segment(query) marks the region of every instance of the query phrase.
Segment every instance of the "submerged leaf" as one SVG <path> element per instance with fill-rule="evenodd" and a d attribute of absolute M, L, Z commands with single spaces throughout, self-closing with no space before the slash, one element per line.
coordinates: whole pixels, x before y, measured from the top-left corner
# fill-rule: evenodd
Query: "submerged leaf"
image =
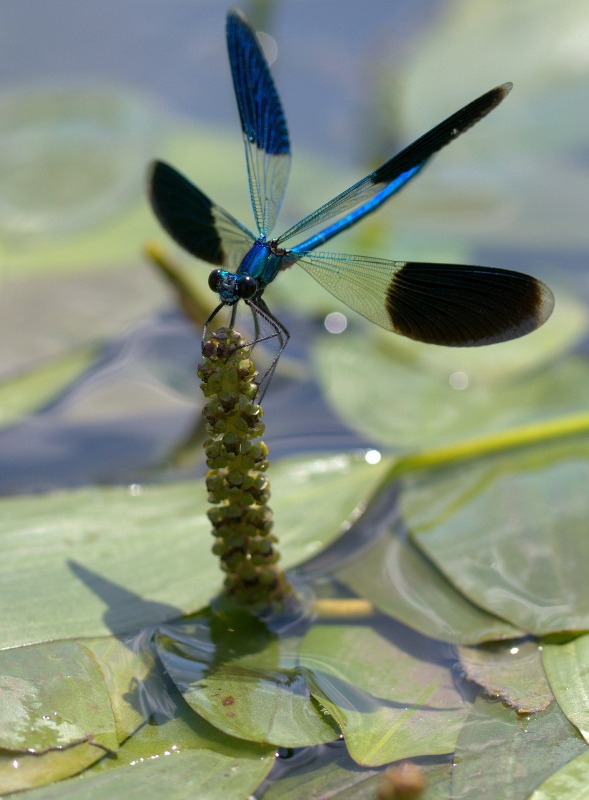
<path fill-rule="evenodd" d="M 589 796 L 589 750 L 577 756 L 551 775 L 529 796 L 529 800 L 587 800 Z"/>
<path fill-rule="evenodd" d="M 554 698 L 542 667 L 541 654 L 542 649 L 536 640 L 527 640 L 488 644 L 477 647 L 459 647 L 458 652 L 462 666 L 468 679 L 479 684 L 490 698 L 501 700 L 520 714 L 530 714 L 545 710 Z"/>
<path fill-rule="evenodd" d="M 455 687 L 449 670 L 433 661 L 432 642 L 411 638 L 396 644 L 370 628 L 351 625 L 336 626 L 314 625 L 304 638 L 301 649 L 301 663 L 308 672 L 307 681 L 315 697 L 341 727 L 349 753 L 358 763 L 368 766 L 376 766 L 404 758 L 447 753 L 453 750 L 461 727 L 468 714 L 468 709 Z"/>
<path fill-rule="evenodd" d="M 288 639 L 283 641 L 270 633 L 264 624 L 243 612 L 234 619 L 216 615 L 204 616 L 193 622 L 182 622 L 161 627 L 156 637 L 157 652 L 166 670 L 190 706 L 209 722 L 227 734 L 250 741 L 267 742 L 286 747 L 298 747 L 332 741 L 338 737 L 339 732 L 331 720 L 320 713 L 290 652 Z"/>
<path fill-rule="evenodd" d="M 263 795 L 264 800 L 299 800 L 303 797 L 314 798 L 337 798 L 337 800 L 375 800 L 378 796 L 379 787 L 383 784 L 384 774 L 381 768 L 367 768 L 359 769 L 357 764 L 346 754 L 344 742 L 333 745 L 327 745 L 318 752 L 311 768 L 295 769 L 281 778 L 271 781 L 269 788 Z M 419 796 L 419 800 L 439 800 L 448 796 L 449 790 L 451 766 L 449 759 L 441 759 L 428 758 L 418 765 L 426 781 L 426 789 L 424 794 Z"/>
<path fill-rule="evenodd" d="M 478 800 L 485 796 L 496 798 L 524 798 L 547 777 L 577 755 L 586 751 L 586 745 L 555 702 L 547 710 L 528 717 L 521 717 L 500 703 L 478 699 L 460 735 L 456 749 L 452 781 L 452 797 L 458 797 L 462 800 Z"/>

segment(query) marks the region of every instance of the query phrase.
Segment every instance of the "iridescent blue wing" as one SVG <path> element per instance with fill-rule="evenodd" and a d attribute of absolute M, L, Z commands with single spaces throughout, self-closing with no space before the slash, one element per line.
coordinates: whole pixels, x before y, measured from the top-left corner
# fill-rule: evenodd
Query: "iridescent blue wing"
<path fill-rule="evenodd" d="M 227 212 L 215 204 L 186 178 L 169 165 L 159 160 L 152 164 L 148 178 L 148 194 L 154 212 L 163 227 L 178 244 L 195 256 L 216 265 L 223 266 L 235 271 L 255 240 L 253 234 Z"/>
<path fill-rule="evenodd" d="M 279 245 L 309 228 L 349 211 L 347 215 L 316 235 L 294 247 L 293 252 L 302 253 L 313 250 L 375 210 L 419 172 L 431 156 L 481 119 L 499 104 L 512 88 L 512 83 L 506 83 L 486 93 L 449 117 L 366 177 L 322 206 L 286 231 L 278 240 Z"/>
<path fill-rule="evenodd" d="M 226 30 L 229 59 L 244 140 L 251 199 L 258 230 L 261 236 L 266 237 L 273 228 L 282 203 L 290 169 L 290 145 L 284 113 L 267 63 L 255 34 L 239 11 L 233 9 L 228 13 Z"/>
<path fill-rule="evenodd" d="M 523 336 L 542 325 L 552 313 L 554 298 L 549 288 L 539 280 L 525 274 L 501 269 L 459 265 L 388 261 L 380 259 L 325 252 L 320 252 L 289 260 L 288 266 L 296 262 L 336 297 L 369 320 L 387 329 L 412 339 L 433 344 L 453 346 L 472 346 L 496 343 Z"/>

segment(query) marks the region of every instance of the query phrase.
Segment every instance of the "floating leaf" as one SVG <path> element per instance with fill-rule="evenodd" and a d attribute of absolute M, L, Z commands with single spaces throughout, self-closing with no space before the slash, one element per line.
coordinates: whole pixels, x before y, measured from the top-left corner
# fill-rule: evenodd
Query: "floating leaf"
<path fill-rule="evenodd" d="M 116 750 L 118 741 L 110 698 L 96 661 L 88 650 L 77 642 L 56 642 L 36 646 L 3 650 L 0 654 L 0 791 L 7 792 L 42 784 L 74 774 L 105 755 L 105 750 Z"/>
<path fill-rule="evenodd" d="M 529 800 L 586 800 L 589 796 L 589 752 L 583 752 L 549 777 L 529 795 Z"/>
<path fill-rule="evenodd" d="M 180 704 L 173 719 L 161 720 L 144 726 L 122 746 L 116 755 L 105 758 L 78 778 L 29 792 L 24 797 L 31 800 L 93 800 L 124 797 L 130 800 L 192 800 L 196 797 L 203 800 L 240 800 L 252 793 L 270 771 L 274 762 L 274 749 L 235 740 L 222 734 L 192 712 L 178 697 Z"/>
<path fill-rule="evenodd" d="M 567 717 L 579 730 L 585 739 L 589 742 L 589 677 L 587 673 L 587 667 L 589 656 L 589 635 L 584 635 L 564 644 L 543 643 L 542 654 L 542 662 L 552 690 L 562 710 Z"/>
<path fill-rule="evenodd" d="M 97 662 L 109 694 L 119 742 L 122 742 L 147 721 L 145 715 L 149 713 L 144 697 L 156 697 L 162 693 L 162 680 L 155 658 L 147 646 L 139 648 L 135 640 L 125 641 L 112 637 L 83 640 L 83 645 L 91 651 Z M 146 644 L 147 635 L 142 638 Z"/>
<path fill-rule="evenodd" d="M 269 742 L 286 747 L 298 747 L 336 740 L 339 732 L 330 719 L 320 713 L 292 656 L 288 653 L 289 644 L 269 632 L 265 625 L 253 617 L 242 613 L 234 619 L 221 616 L 203 616 L 197 620 L 162 626 L 156 637 L 158 655 L 168 673 L 190 706 L 213 725 L 227 734 L 250 741 Z"/>
<path fill-rule="evenodd" d="M 41 755 L 15 754 L 14 752 L 10 754 L 0 751 L 0 789 L 3 793 L 18 792 L 37 786 L 44 787 L 40 792 L 40 797 L 44 797 L 46 789 L 45 785 L 55 781 L 60 781 L 78 773 L 91 765 L 104 756 L 103 750 L 87 742 L 84 742 L 61 751 L 49 751 Z"/>
<path fill-rule="evenodd" d="M 554 698 L 542 666 L 541 649 L 536 639 L 500 643 L 491 643 L 477 647 L 459 647 L 458 652 L 462 666 L 468 679 L 479 684 L 490 698 L 501 700 L 520 714 L 530 714 L 545 710 Z"/>
<path fill-rule="evenodd" d="M 589 477 L 588 459 L 589 441 L 585 436 L 478 460 L 409 477 L 401 497 L 402 515 L 417 544 L 455 586 L 474 603 L 525 631 L 538 635 L 551 632 L 589 628 L 589 586 L 585 577 L 589 568 L 586 524 L 589 508 L 586 488 Z"/>
<path fill-rule="evenodd" d="M 478 698 L 460 735 L 456 749 L 452 783 L 452 797 L 458 797 L 462 800 L 478 800 L 485 796 L 496 798 L 524 798 L 547 777 L 577 755 L 586 751 L 586 745 L 555 702 L 545 711 L 531 716 L 522 718 L 499 702 L 491 702 Z"/>
<path fill-rule="evenodd" d="M 219 589 L 222 575 L 210 550 L 212 543 L 204 488 L 193 483 L 108 489 L 100 488 L 2 500 L 0 582 L 3 612 L 0 624 L 0 648 L 55 638 L 68 638 L 130 631 L 203 608 Z M 326 459 L 297 460 L 274 465 L 269 473 L 272 482 L 276 529 L 280 537 L 284 565 L 290 566 L 310 557 L 339 535 L 341 528 L 360 502 L 374 491 L 389 465 L 368 465 L 364 459 L 343 455 Z"/>
<path fill-rule="evenodd" d="M 369 628 L 354 625 L 338 626 L 314 625 L 304 638 L 301 649 L 301 663 L 308 672 L 307 682 L 316 698 L 341 727 L 349 753 L 358 763 L 368 766 L 377 766 L 396 760 L 422 755 L 433 755 L 451 752 L 468 711 L 453 683 L 449 670 L 433 662 L 432 642 L 409 638 L 397 644 Z M 427 648 L 429 654 L 420 651 L 420 647 Z"/>
<path fill-rule="evenodd" d="M 407 537 L 400 525 L 389 534 L 376 540 L 369 549 L 362 552 L 348 565 L 337 571 L 336 575 L 358 595 L 369 600 L 382 611 L 427 636 L 453 643 L 474 643 L 518 636 L 520 632 L 506 621 L 488 613 L 471 602 L 455 588 L 435 566 Z"/>
<path fill-rule="evenodd" d="M 434 347 L 379 333 L 368 337 L 364 330 L 335 337 L 318 339 L 315 349 L 317 375 L 332 405 L 347 424 L 377 442 L 400 448 L 424 448 L 492 433 L 552 416 L 584 411 L 589 390 L 589 367 L 585 359 L 569 357 L 566 361 L 555 357 L 577 342 L 586 329 L 586 315 L 579 305 L 558 299 L 553 318 L 541 329 L 529 337 L 484 348 L 467 349 Z M 366 387 L 370 387 L 370 414 L 366 413 Z"/>
<path fill-rule="evenodd" d="M 15 648 L 0 652 L 0 670 L 2 677 L 2 696 L 0 726 L 0 747 L 5 750 L 40 753 L 87 741 L 105 749 L 116 749 L 118 744 L 110 700 L 95 659 L 84 647 L 75 642 L 56 642 L 24 648 Z"/>

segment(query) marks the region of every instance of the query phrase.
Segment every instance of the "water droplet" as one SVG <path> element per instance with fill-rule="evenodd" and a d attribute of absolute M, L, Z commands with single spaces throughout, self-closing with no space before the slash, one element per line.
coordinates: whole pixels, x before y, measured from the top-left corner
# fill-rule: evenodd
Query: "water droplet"
<path fill-rule="evenodd" d="M 373 449 L 366 451 L 364 458 L 367 463 L 373 465 L 378 464 L 381 460 L 382 456 L 380 451 Z"/>
<path fill-rule="evenodd" d="M 348 322 L 346 316 L 340 312 L 331 312 L 324 318 L 324 326 L 327 331 L 332 334 L 340 334 L 346 330 Z"/>
<path fill-rule="evenodd" d="M 455 371 L 450 375 L 449 382 L 451 387 L 456 390 L 463 390 L 467 388 L 469 384 L 469 377 L 465 372 L 461 371 Z"/>

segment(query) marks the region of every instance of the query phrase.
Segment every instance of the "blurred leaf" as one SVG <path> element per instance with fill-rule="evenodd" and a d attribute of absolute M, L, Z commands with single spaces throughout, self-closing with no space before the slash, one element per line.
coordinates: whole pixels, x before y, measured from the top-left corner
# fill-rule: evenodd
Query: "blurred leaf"
<path fill-rule="evenodd" d="M 197 620 L 161 626 L 156 637 L 157 650 L 164 667 L 190 706 L 210 723 L 227 734 L 250 741 L 268 742 L 285 747 L 299 747 L 336 740 L 339 732 L 330 719 L 322 714 L 312 700 L 310 693 L 289 649 L 289 642 L 276 637 L 260 621 L 243 613 L 235 620 L 214 616 L 203 616 Z"/>
<path fill-rule="evenodd" d="M 557 357 L 577 343 L 586 330 L 587 316 L 578 304 L 559 299 L 553 317 L 544 327 L 527 337 L 491 347 L 469 349 L 434 347 L 380 332 L 369 338 L 361 331 L 317 340 L 315 347 L 317 375 L 332 406 L 347 424 L 377 442 L 399 448 L 421 448 L 487 434 L 545 418 L 585 410 L 589 393 L 589 367 L 585 359 L 570 357 L 565 361 Z M 370 387 L 370 414 L 366 413 L 366 387 Z"/>
<path fill-rule="evenodd" d="M 589 677 L 587 673 L 587 667 L 589 656 L 589 635 L 583 635 L 565 644 L 542 643 L 542 662 L 552 690 L 560 707 L 569 720 L 577 727 L 584 738 L 589 742 L 589 705 L 587 700 L 589 692 Z"/>
<path fill-rule="evenodd" d="M 89 366 L 95 356 L 95 352 L 89 348 L 82 351 L 75 351 L 68 355 L 45 364 L 39 368 L 0 383 L 0 425 L 5 426 L 13 423 L 20 418 L 40 408 L 79 376 L 79 374 Z"/>
<path fill-rule="evenodd" d="M 43 360 L 62 358 L 72 350 L 117 334 L 163 305 L 175 302 L 174 296 L 141 256 L 142 244 L 154 238 L 171 244 L 149 209 L 145 198 L 142 174 L 149 160 L 146 156 L 144 166 L 133 176 L 136 186 L 129 206 L 100 223 L 63 237 L 32 236 L 27 243 L 7 241 L 0 243 L 0 254 L 3 266 L 0 300 L 0 377 L 11 379 L 14 375 L 37 369 Z M 176 125 L 156 153 L 196 181 L 199 186 L 247 224 L 252 219 L 243 151 L 235 131 L 225 132 L 217 128 L 195 127 L 179 129 Z M 318 175 L 330 182 L 324 164 L 319 171 L 315 162 L 307 158 L 298 168 L 289 192 L 293 202 Z M 184 255 L 184 263 L 194 267 L 194 281 L 209 294 L 211 309 L 215 299 L 206 286 L 208 272 L 205 264 Z"/>
<path fill-rule="evenodd" d="M 395 361 L 412 365 L 416 369 L 432 375 L 437 375 L 449 383 L 452 375 L 459 371 L 467 375 L 468 385 L 483 386 L 490 390 L 500 386 L 530 378 L 581 343 L 589 329 L 589 314 L 585 305 L 562 292 L 558 292 L 554 310 L 548 321 L 531 335 L 489 346 L 457 348 L 426 345 L 401 336 L 381 334 L 378 347 Z"/>
<path fill-rule="evenodd" d="M 9 241 L 4 243 L 3 261 L 11 265 L 11 271 L 19 276 L 50 272 L 54 273 L 78 271 L 99 267 L 103 269 L 137 258 L 142 241 L 162 232 L 146 203 L 141 175 L 147 171 L 150 156 L 146 153 L 142 164 L 137 170 L 133 179 L 134 189 L 127 206 L 118 210 L 117 214 L 106 219 L 100 224 L 88 225 L 78 232 L 48 242 L 46 238 L 31 238 L 26 247 L 20 241 L 16 247 Z M 222 171 L 222 177 L 238 190 L 241 183 L 241 175 L 245 186 L 245 170 L 242 153 L 230 144 L 233 138 L 217 129 L 193 128 L 174 130 L 159 149 L 159 155 L 188 173 L 197 169 L 206 178 L 207 170 L 211 174 L 222 155 L 233 161 L 233 170 L 228 167 Z M 203 161 L 201 152 L 207 152 L 209 157 Z M 154 153 L 156 147 L 152 146 L 149 154 Z M 236 168 L 239 161 L 243 172 Z M 96 174 L 99 181 L 103 176 Z"/>
<path fill-rule="evenodd" d="M 440 237 L 470 238 L 471 250 L 485 242 L 495 245 L 549 248 L 552 254 L 560 247 L 573 250 L 587 245 L 586 209 L 577 200 L 585 194 L 589 175 L 584 153 L 589 107 L 588 60 L 584 44 L 589 26 L 589 5 L 586 0 L 565 7 L 556 0 L 524 0 L 518 3 L 496 3 L 491 0 L 454 0 L 444 4 L 444 12 L 423 36 L 402 76 L 396 75 L 394 87 L 403 86 L 404 141 L 418 135 L 488 89 L 508 79 L 514 82 L 514 90 L 507 101 L 428 167 L 427 182 L 423 176 L 397 206 L 397 223 L 413 239 L 436 231 Z"/>
<path fill-rule="evenodd" d="M 307 682 L 314 696 L 342 728 L 349 754 L 361 765 L 374 766 L 409 757 L 447 753 L 452 751 L 468 710 L 454 685 L 449 670 L 432 661 L 431 642 L 410 641 L 397 645 L 369 628 L 351 625 L 334 626 L 314 625 L 305 636 L 301 648 L 301 664 L 308 672 Z"/>
<path fill-rule="evenodd" d="M 499 702 L 490 702 L 479 698 L 461 732 L 456 749 L 452 781 L 452 796 L 467 800 L 479 800 L 484 796 L 522 800 L 547 777 L 577 755 L 586 751 L 586 745 L 554 702 L 546 711 L 527 717 L 520 717 L 513 710 L 507 709 Z"/>
<path fill-rule="evenodd" d="M 35 237 L 48 237 L 79 229 L 116 214 L 141 190 L 140 172 L 156 144 L 158 129 L 156 110 L 141 96 L 114 85 L 103 85 L 86 79 L 75 83 L 22 85 L 11 92 L 4 92 L 0 106 L 0 128 L 2 132 L 0 154 L 0 229 L 7 240 L 16 240 L 17 246 Z"/>
<path fill-rule="evenodd" d="M 549 777 L 529 795 L 529 800 L 586 800 L 589 796 L 589 752 L 584 752 L 574 758 Z"/>
<path fill-rule="evenodd" d="M 380 538 L 343 568 L 337 571 L 336 575 L 358 595 L 371 601 L 380 610 L 425 635 L 434 638 L 453 643 L 474 643 L 518 636 L 520 632 L 506 621 L 490 614 L 472 603 L 456 589 L 436 567 L 406 536 L 405 532 L 398 527 L 387 536 Z"/>
<path fill-rule="evenodd" d="M 582 630 L 589 627 L 589 587 L 586 579 L 589 555 L 586 539 L 586 522 L 589 510 L 586 488 L 589 477 L 587 456 L 589 440 L 584 436 L 473 461 L 405 478 L 406 487 L 401 496 L 401 513 L 416 543 L 454 585 L 475 604 L 509 621 L 520 629 L 537 635 L 564 630 Z"/>
<path fill-rule="evenodd" d="M 461 664 L 467 678 L 481 686 L 488 697 L 501 700 L 520 714 L 531 714 L 543 711 L 548 707 L 554 698 L 542 666 L 541 649 L 536 639 L 498 643 L 492 643 L 476 647 L 459 647 L 458 652 Z"/>
<path fill-rule="evenodd" d="M 292 774 L 288 773 L 282 778 L 271 782 L 270 786 L 263 796 L 265 800 L 298 800 L 302 797 L 317 798 L 337 798 L 337 800 L 375 800 L 383 780 L 384 773 L 381 769 L 375 770 L 368 768 L 361 769 L 346 755 L 342 742 L 324 747 L 310 769 L 294 769 Z M 419 800 L 439 800 L 448 796 L 450 780 L 450 762 L 438 763 L 432 758 L 419 765 L 426 779 L 426 791 L 419 796 Z"/>
<path fill-rule="evenodd" d="M 264 795 L 264 800 L 298 800 L 302 797 L 316 798 L 329 797 L 346 798 L 348 791 L 352 792 L 351 797 L 361 800 L 374 800 L 375 792 L 382 775 L 381 771 L 367 769 L 359 770 L 357 764 L 351 760 L 342 740 L 316 749 L 319 757 L 313 760 L 313 769 L 294 769 L 271 783 Z"/>
<path fill-rule="evenodd" d="M 95 347 L 101 339 L 115 336 L 152 313 L 166 301 L 166 296 L 159 282 L 144 265 L 120 265 L 109 275 L 94 273 L 72 276 L 38 276 L 33 280 L 20 279 L 4 282 L 0 296 L 0 378 L 11 381 L 13 376 L 38 370 L 46 360 L 55 361 L 69 358 L 71 353 Z"/>
<path fill-rule="evenodd" d="M 55 638 L 68 638 L 130 631 L 203 608 L 221 587 L 222 574 L 210 550 L 212 545 L 205 490 L 193 483 L 128 488 L 99 488 L 1 500 L 0 540 L 3 556 L 0 562 L 0 594 L 4 611 L 0 625 L 0 648 Z M 276 524 L 285 568 L 313 556 L 340 534 L 343 525 L 380 482 L 388 464 L 369 465 L 362 459 L 342 455 L 324 459 L 286 461 L 272 466 L 271 473 Z"/>
<path fill-rule="evenodd" d="M 585 35 L 589 30 L 589 2 L 583 0 L 566 7 L 554 0 L 523 0 L 516 4 L 498 4 L 490 0 L 453 0 L 445 4 L 444 12 L 419 41 L 419 52 L 402 78 L 407 90 L 406 106 L 407 115 L 418 128 L 427 128 L 432 114 L 435 120 L 444 118 L 447 98 L 437 90 L 431 75 L 451 79 L 450 86 L 460 85 L 466 93 L 466 99 L 505 80 L 511 80 L 521 95 L 518 101 L 530 115 L 536 115 L 537 130 L 541 135 L 533 138 L 534 148 L 538 150 L 554 143 L 583 141 L 583 114 L 589 115 L 586 106 L 580 107 L 575 125 L 554 124 L 563 116 L 563 94 L 569 86 L 567 101 L 572 99 L 572 86 L 579 92 L 589 91 L 583 80 L 589 67 L 589 59 L 583 44 Z M 497 130 L 490 130 L 490 126 L 503 128 L 513 121 L 505 108 L 501 122 L 493 114 L 478 131 L 485 140 L 495 139 Z M 532 104 L 532 97 L 550 93 L 554 103 L 561 93 L 561 103 L 557 114 Z M 529 127 L 515 128 L 521 148 L 530 148 Z M 465 62 L 473 66 L 472 70 L 464 70 Z M 516 96 L 511 96 L 507 102 L 516 102 Z"/>

